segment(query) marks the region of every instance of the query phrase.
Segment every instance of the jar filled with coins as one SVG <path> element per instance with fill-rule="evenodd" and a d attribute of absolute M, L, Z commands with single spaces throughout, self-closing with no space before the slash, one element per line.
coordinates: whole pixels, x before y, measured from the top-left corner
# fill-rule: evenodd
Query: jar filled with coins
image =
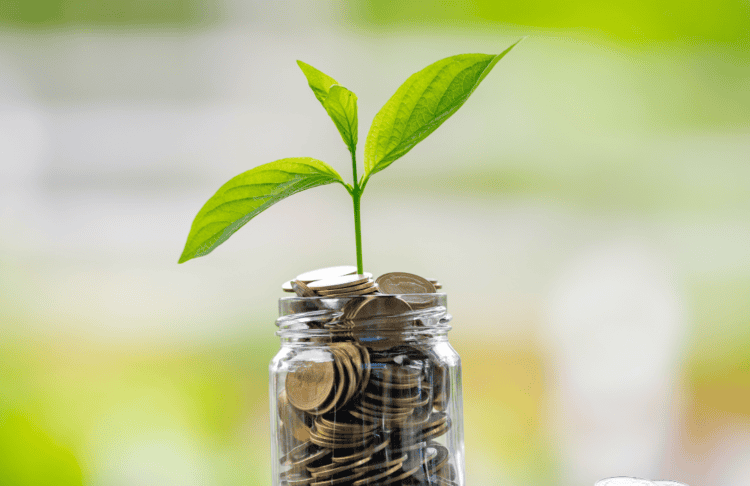
<path fill-rule="evenodd" d="M 460 358 L 447 340 L 451 317 L 446 310 L 446 297 L 437 281 L 406 273 L 391 273 L 373 279 L 371 273 L 357 274 L 356 267 L 333 267 L 305 273 L 283 285 L 283 289 L 297 295 L 280 299 L 280 316 L 277 323 L 281 349 L 270 364 L 270 385 L 273 486 L 389 485 L 423 485 L 464 486 L 464 452 Z"/>

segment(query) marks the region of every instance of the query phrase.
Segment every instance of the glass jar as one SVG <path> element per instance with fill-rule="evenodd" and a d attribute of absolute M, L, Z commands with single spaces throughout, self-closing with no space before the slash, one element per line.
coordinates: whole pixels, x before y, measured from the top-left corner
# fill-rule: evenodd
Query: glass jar
<path fill-rule="evenodd" d="M 365 297 L 292 297 L 279 299 L 280 316 L 277 322 L 282 347 L 270 364 L 270 383 L 272 468 L 273 486 L 394 485 L 465 485 L 461 369 L 460 358 L 447 340 L 451 317 L 447 312 L 445 293 L 392 295 L 377 294 Z"/>

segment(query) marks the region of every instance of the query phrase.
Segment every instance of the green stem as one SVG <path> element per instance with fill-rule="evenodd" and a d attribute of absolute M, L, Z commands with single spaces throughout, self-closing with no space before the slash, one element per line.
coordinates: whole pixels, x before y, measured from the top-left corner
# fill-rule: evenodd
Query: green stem
<path fill-rule="evenodd" d="M 354 185 L 351 193 L 353 201 L 355 226 L 356 255 L 357 257 L 357 268 L 358 274 L 363 274 L 362 242 L 361 239 L 361 227 L 360 204 L 363 187 L 361 189 L 357 178 L 357 173 L 356 156 L 355 151 L 350 149 L 352 157 L 352 161 L 353 181 Z"/>

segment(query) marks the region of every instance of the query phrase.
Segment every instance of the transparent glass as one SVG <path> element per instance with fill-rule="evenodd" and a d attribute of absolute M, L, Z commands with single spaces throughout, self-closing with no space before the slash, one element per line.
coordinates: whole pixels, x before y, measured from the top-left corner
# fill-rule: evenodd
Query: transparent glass
<path fill-rule="evenodd" d="M 364 297 L 293 297 L 279 299 L 280 316 L 277 322 L 281 348 L 270 364 L 270 398 L 273 486 L 394 485 L 465 485 L 461 369 L 460 358 L 447 340 L 451 317 L 447 312 L 445 293 L 432 294 L 384 295 L 380 294 Z"/>

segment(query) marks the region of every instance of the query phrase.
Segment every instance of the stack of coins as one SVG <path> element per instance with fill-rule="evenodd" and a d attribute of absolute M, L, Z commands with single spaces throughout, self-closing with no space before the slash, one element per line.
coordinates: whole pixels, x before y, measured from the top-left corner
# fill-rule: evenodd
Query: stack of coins
<path fill-rule="evenodd" d="M 443 287 L 436 279 L 425 279 L 412 274 L 396 272 L 383 275 L 374 280 L 371 273 L 356 274 L 356 267 L 346 266 L 324 268 L 304 273 L 282 284 L 282 290 L 291 293 L 295 293 L 300 297 L 349 297 L 375 293 L 398 294 L 434 293 Z"/>
<path fill-rule="evenodd" d="M 445 365 L 425 347 L 401 342 L 398 331 L 403 325 L 404 315 L 434 304 L 435 300 L 424 294 L 435 294 L 440 283 L 405 273 L 390 273 L 373 280 L 370 274 L 357 275 L 356 268 L 335 267 L 306 273 L 284 284 L 284 290 L 295 292 L 299 297 L 351 297 L 332 326 L 353 329 L 360 322 L 375 323 L 375 331 L 343 334 L 315 351 L 301 351 L 295 356 L 278 399 L 279 415 L 289 441 L 280 443 L 282 450 L 280 484 L 284 486 L 383 485 L 425 485 L 458 486 L 456 470 L 449 449 L 437 441 L 452 428 L 448 412 L 450 397 L 449 374 Z"/>

